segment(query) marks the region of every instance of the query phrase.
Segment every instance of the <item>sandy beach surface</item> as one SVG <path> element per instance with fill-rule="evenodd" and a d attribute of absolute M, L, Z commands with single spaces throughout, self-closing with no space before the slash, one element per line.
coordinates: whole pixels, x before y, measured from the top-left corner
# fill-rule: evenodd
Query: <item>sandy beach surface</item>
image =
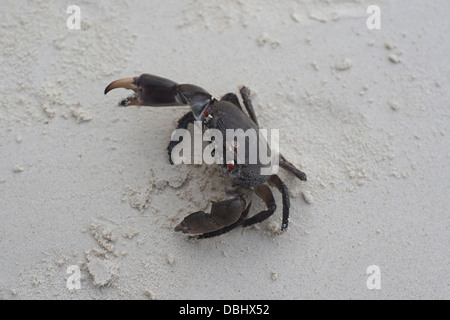
<path fill-rule="evenodd" d="M 199 1 L 50 1 L 2 0 L 0 14 L 0 298 L 5 299 L 450 299 L 450 225 L 450 102 L 449 98 L 450 0 L 365 1 L 361 0 Z M 281 195 L 274 189 L 278 209 L 270 219 L 252 228 L 236 230 L 211 240 L 191 240 L 172 229 L 190 212 L 209 209 L 210 201 L 224 199 L 228 177 L 217 167 L 205 165 L 169 165 L 166 148 L 178 119 L 188 111 L 187 107 L 117 107 L 117 103 L 129 93 L 118 89 L 105 96 L 102 92 L 112 80 L 149 73 L 184 83 L 199 85 L 218 98 L 245 85 L 250 88 L 261 128 L 280 128 L 280 152 L 308 175 L 308 182 L 301 182 L 285 171 L 279 171 L 291 194 L 290 228 L 281 235 Z M 69 5 L 79 6 L 81 29 L 68 29 Z M 380 29 L 368 29 L 369 5 L 377 5 L 380 10 Z M 251 214 L 265 209 L 261 200 L 255 199 Z"/>

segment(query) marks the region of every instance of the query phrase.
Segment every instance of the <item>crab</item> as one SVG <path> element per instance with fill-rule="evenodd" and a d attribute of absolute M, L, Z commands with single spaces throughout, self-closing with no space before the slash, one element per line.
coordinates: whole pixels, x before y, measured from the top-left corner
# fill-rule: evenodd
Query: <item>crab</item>
<path fill-rule="evenodd" d="M 261 174 L 261 169 L 269 167 L 273 164 L 263 164 L 258 157 L 257 162 L 250 162 L 248 149 L 245 149 L 243 162 L 235 162 L 236 158 L 229 160 L 221 158 L 219 164 L 231 179 L 232 185 L 226 188 L 227 199 L 219 202 L 212 202 L 210 213 L 198 211 L 188 215 L 173 229 L 196 238 L 209 238 L 224 234 L 238 227 L 248 227 L 264 221 L 274 214 L 277 207 L 271 190 L 268 185 L 277 188 L 282 195 L 283 212 L 280 231 L 285 231 L 288 227 L 289 220 L 290 200 L 287 185 L 275 174 Z M 254 130 L 258 133 L 260 129 L 250 96 L 250 90 L 244 86 L 239 89 L 247 114 L 244 111 L 237 95 L 233 93 L 228 93 L 218 100 L 201 87 L 189 84 L 180 84 L 164 78 L 149 74 L 143 74 L 136 77 L 126 78 L 114 81 L 105 88 L 105 94 L 114 89 L 121 88 L 133 90 L 134 94 L 119 102 L 119 106 L 127 107 L 132 105 L 161 107 L 176 106 L 190 106 L 191 110 L 178 120 L 177 129 L 187 129 L 189 125 L 195 122 L 201 123 L 203 133 L 209 129 L 216 129 L 223 133 L 230 129 Z M 306 175 L 280 154 L 279 159 L 279 167 L 283 168 L 290 172 L 303 181 L 307 180 Z M 263 200 L 268 209 L 248 217 L 254 193 Z M 223 150 L 236 154 L 237 143 L 223 138 Z M 168 146 L 169 162 L 173 165 L 172 152 L 175 146 L 182 141 L 182 137 L 177 141 L 171 141 Z M 264 143 L 270 149 L 266 142 L 260 136 L 258 143 Z"/>

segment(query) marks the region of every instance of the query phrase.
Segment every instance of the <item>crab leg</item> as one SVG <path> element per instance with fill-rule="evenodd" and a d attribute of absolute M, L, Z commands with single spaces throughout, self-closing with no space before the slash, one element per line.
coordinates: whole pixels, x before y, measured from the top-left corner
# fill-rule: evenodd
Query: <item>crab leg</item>
<path fill-rule="evenodd" d="M 252 121 L 257 125 L 258 125 L 257 117 L 252 104 L 250 96 L 250 90 L 244 86 L 240 89 L 240 93 L 249 116 Z M 280 156 L 280 166 L 294 174 L 298 178 L 303 181 L 307 181 L 307 177 L 306 174 L 298 169 L 281 155 Z M 227 95 L 223 97 L 226 97 L 227 101 L 233 102 L 234 103 L 239 106 L 239 100 L 237 104 L 234 102 L 235 98 L 233 97 L 229 98 Z"/>
<path fill-rule="evenodd" d="M 294 174 L 296 177 L 303 181 L 307 181 L 307 177 L 306 174 L 298 169 L 291 163 L 287 160 L 281 155 L 280 156 L 280 166 Z"/>
<path fill-rule="evenodd" d="M 243 86 L 240 90 L 241 95 L 243 99 L 244 104 L 251 120 L 259 127 L 255 111 L 254 110 L 250 97 L 250 91 L 247 87 Z"/>
<path fill-rule="evenodd" d="M 290 202 L 289 193 L 287 187 L 277 175 L 272 175 L 269 179 L 268 181 L 270 185 L 274 186 L 280 191 L 282 195 L 283 213 L 282 220 L 281 231 L 285 231 L 287 229 L 289 220 L 289 214 Z"/>
<path fill-rule="evenodd" d="M 187 129 L 189 124 L 190 124 L 194 123 L 195 119 L 193 113 L 190 111 L 181 118 L 178 121 L 177 129 Z M 169 159 L 170 164 L 173 165 L 174 163 L 172 159 L 172 152 L 173 148 L 183 140 L 182 136 L 179 141 L 170 141 L 170 142 L 167 148 Z"/>
<path fill-rule="evenodd" d="M 259 186 L 255 187 L 255 192 L 265 203 L 268 209 L 257 214 L 248 219 L 244 220 L 242 224 L 243 227 L 247 227 L 263 221 L 270 217 L 274 213 L 276 209 L 276 204 L 272 192 L 268 186 L 264 185 Z"/>
<path fill-rule="evenodd" d="M 227 101 L 232 103 L 238 107 L 239 107 L 239 109 L 243 110 L 238 98 L 236 94 L 232 93 L 228 93 L 222 97 L 220 101 Z"/>

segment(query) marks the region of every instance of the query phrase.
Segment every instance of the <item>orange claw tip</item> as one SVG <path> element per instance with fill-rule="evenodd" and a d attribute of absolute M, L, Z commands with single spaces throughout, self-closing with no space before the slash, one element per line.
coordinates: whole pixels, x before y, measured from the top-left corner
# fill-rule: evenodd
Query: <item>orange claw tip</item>
<path fill-rule="evenodd" d="M 132 78 L 127 78 L 121 79 L 114 81 L 108 85 L 105 89 L 104 94 L 106 94 L 110 91 L 117 88 L 123 88 L 132 90 L 136 90 L 137 89 L 137 85 L 135 83 L 135 78 L 131 77 Z"/>

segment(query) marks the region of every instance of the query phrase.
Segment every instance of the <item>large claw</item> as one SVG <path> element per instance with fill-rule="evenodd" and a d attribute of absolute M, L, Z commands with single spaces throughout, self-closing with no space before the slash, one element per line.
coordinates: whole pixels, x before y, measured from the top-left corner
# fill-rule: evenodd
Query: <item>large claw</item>
<path fill-rule="evenodd" d="M 136 93 L 122 101 L 119 105 L 126 106 L 130 105 L 153 106 L 174 106 L 185 105 L 186 103 L 177 98 L 178 94 L 178 84 L 170 80 L 148 74 L 142 74 L 141 76 L 132 78 L 127 78 L 116 80 L 106 87 L 105 94 L 114 89 L 123 88 L 132 90 Z"/>
<path fill-rule="evenodd" d="M 173 106 L 190 105 L 195 115 L 199 115 L 203 109 L 211 100 L 211 95 L 206 91 L 200 87 L 188 84 L 183 84 L 179 85 L 175 82 L 170 80 L 149 74 L 143 74 L 139 77 L 119 79 L 113 82 L 107 86 L 104 93 L 106 94 L 113 89 L 122 88 L 132 90 L 136 93 L 118 103 L 122 106 L 134 105 L 147 106 Z"/>

